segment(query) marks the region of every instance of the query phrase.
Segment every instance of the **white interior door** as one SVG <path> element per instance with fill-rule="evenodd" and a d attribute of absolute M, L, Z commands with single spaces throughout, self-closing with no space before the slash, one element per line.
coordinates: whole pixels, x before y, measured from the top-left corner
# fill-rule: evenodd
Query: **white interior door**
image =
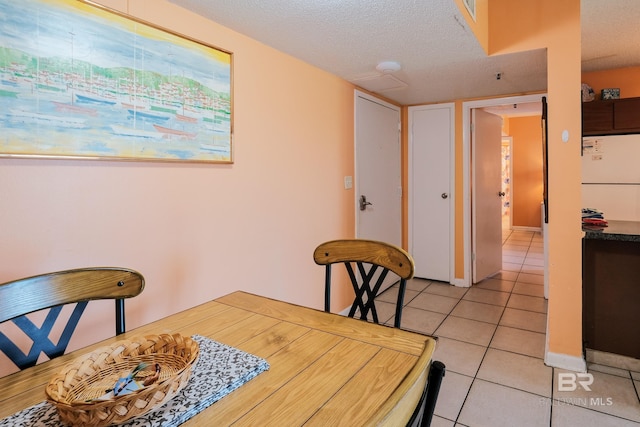
<path fill-rule="evenodd" d="M 387 242 L 398 246 L 402 245 L 401 166 L 400 123 L 400 108 L 363 93 L 356 91 L 355 114 L 355 150 L 356 172 L 355 180 L 357 212 L 356 233 L 357 237 Z M 367 198 L 364 210 L 360 210 L 359 199 L 363 196 Z"/>
<path fill-rule="evenodd" d="M 502 263 L 501 190 L 501 137 L 502 120 L 499 116 L 477 109 L 472 109 L 472 131 L 471 135 L 472 151 L 472 199 L 473 283 L 477 283 L 501 270 Z"/>
<path fill-rule="evenodd" d="M 452 209 L 452 169 L 451 164 L 453 144 L 453 132 L 455 109 L 454 104 L 443 104 L 434 106 L 409 107 L 410 138 L 409 143 L 409 250 L 415 261 L 415 276 L 446 282 L 450 282 L 452 268 L 451 241 L 453 220 Z"/>

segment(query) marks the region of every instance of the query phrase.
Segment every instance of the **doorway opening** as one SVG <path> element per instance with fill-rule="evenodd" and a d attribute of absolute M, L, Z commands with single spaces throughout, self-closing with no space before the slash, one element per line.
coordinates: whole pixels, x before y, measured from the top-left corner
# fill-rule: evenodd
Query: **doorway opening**
<path fill-rule="evenodd" d="M 476 214 L 472 209 L 473 193 L 474 189 L 472 183 L 473 166 L 472 149 L 472 131 L 471 126 L 463 126 L 463 195 L 464 215 L 463 228 L 465 253 L 464 254 L 465 278 L 468 287 L 474 282 L 475 273 L 474 232 L 473 226 Z M 472 110 L 479 109 L 504 117 L 518 115 L 522 116 L 526 114 L 526 109 L 537 105 L 538 111 L 529 113 L 530 116 L 541 114 L 541 101 L 544 94 L 538 94 L 467 102 L 463 103 L 463 123 L 471 123 Z M 541 225 L 537 227 L 516 227 L 513 222 L 515 216 L 514 203 L 518 190 L 514 183 L 513 173 L 517 166 L 513 161 L 516 142 L 512 139 L 511 144 L 508 150 L 509 162 L 507 167 L 503 166 L 502 159 L 497 157 L 495 167 L 499 169 L 501 176 L 508 170 L 508 191 L 509 197 L 504 197 L 503 204 L 500 210 L 501 214 L 496 220 L 499 228 L 508 221 L 509 235 L 513 230 L 533 232 L 541 230 Z M 498 245 L 497 256 L 502 259 L 502 245 Z M 541 200 L 538 200 L 538 209 L 530 215 L 540 215 L 539 204 Z M 503 137 L 511 137 L 508 129 L 503 131 Z M 504 192 L 507 196 L 507 189 L 496 188 L 495 192 Z M 540 138 L 541 134 L 539 124 L 536 137 Z M 502 244 L 506 238 L 503 233 Z M 508 149 L 504 149 L 501 153 L 506 153 Z M 508 206 L 503 206 L 505 201 Z"/>

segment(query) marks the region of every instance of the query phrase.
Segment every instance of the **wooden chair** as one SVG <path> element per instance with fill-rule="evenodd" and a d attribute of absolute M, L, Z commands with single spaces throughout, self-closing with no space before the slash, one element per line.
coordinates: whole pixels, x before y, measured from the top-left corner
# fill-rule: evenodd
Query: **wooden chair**
<path fill-rule="evenodd" d="M 420 400 L 413 413 L 410 420 L 407 424 L 407 427 L 430 427 L 433 416 L 438 396 L 443 378 L 445 375 L 445 364 L 439 361 L 432 361 L 429 371 L 428 378 L 425 388 Z"/>
<path fill-rule="evenodd" d="M 342 263 L 346 266 L 354 291 L 355 297 L 349 312 L 348 317 L 354 317 L 356 310 L 360 309 L 360 319 L 367 320 L 370 312 L 374 322 L 379 323 L 374 299 L 377 295 L 389 271 L 395 273 L 400 279 L 393 327 L 400 327 L 406 285 L 406 281 L 412 278 L 414 273 L 414 262 L 411 256 L 402 249 L 387 243 L 361 239 L 346 239 L 331 241 L 320 244 L 314 251 L 314 259 L 317 264 L 326 266 L 325 281 L 325 299 L 324 308 L 326 312 L 330 312 L 331 268 L 333 264 Z M 442 380 L 445 374 L 445 365 L 439 361 L 432 361 L 429 370 L 428 379 L 421 397 L 407 425 L 411 427 L 425 427 L 430 426 Z M 377 269 L 381 269 L 380 274 L 375 276 Z M 371 281 L 377 276 L 375 283 Z M 358 276 L 353 267 L 357 268 Z"/>
<path fill-rule="evenodd" d="M 115 299 L 115 332 L 117 336 L 125 332 L 125 320 L 124 299 L 139 295 L 144 288 L 144 277 L 138 272 L 122 268 L 98 267 L 67 270 L 34 276 L 0 284 L 0 323 L 10 320 L 23 331 L 34 343 L 26 354 L 4 334 L 0 331 L 0 348 L 21 370 L 35 365 L 42 351 L 51 359 L 63 354 L 89 300 L 106 299 Z M 50 340 L 49 335 L 64 305 L 77 303 L 64 327 L 61 337 L 55 344 Z M 43 309 L 50 309 L 41 327 L 38 327 L 24 315 Z"/>
<path fill-rule="evenodd" d="M 412 278 L 414 273 L 414 262 L 411 256 L 401 248 L 383 242 L 361 239 L 332 240 L 321 244 L 314 250 L 314 259 L 317 264 L 326 266 L 325 283 L 325 301 L 324 308 L 326 312 L 330 312 L 331 277 L 331 268 L 333 264 L 342 263 L 346 266 L 355 295 L 348 317 L 353 317 L 359 308 L 360 314 L 360 319 L 367 320 L 370 312 L 373 322 L 379 323 L 377 312 L 374 299 L 378 294 L 385 279 L 390 271 L 396 274 L 400 279 L 395 313 L 394 326 L 400 327 L 406 285 L 406 281 Z M 379 275 L 375 273 L 380 269 Z M 353 267 L 357 269 L 357 274 Z"/>

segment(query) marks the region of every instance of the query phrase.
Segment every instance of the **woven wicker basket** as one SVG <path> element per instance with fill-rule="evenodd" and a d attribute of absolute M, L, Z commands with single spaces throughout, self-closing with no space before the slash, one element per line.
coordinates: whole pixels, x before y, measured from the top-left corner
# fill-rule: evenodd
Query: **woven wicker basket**
<path fill-rule="evenodd" d="M 45 390 L 50 401 L 56 406 L 60 418 L 63 423 L 74 426 L 104 426 L 121 423 L 149 412 L 168 401 L 187 384 L 193 366 L 199 355 L 199 344 L 188 337 L 184 337 L 179 334 L 163 334 L 139 337 L 129 340 L 119 341 L 109 346 L 98 349 L 73 361 L 51 379 Z M 107 400 L 94 400 L 105 394 L 106 390 L 113 388 L 118 378 L 125 376 L 142 361 L 150 365 L 161 364 L 160 377 L 155 383 L 128 394 L 121 395 Z"/>

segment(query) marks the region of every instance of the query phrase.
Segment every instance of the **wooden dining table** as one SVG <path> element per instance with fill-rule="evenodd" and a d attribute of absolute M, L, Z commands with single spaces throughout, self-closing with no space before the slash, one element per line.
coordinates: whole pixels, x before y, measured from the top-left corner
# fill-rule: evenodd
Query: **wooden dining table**
<path fill-rule="evenodd" d="M 434 338 L 417 333 L 358 320 L 256 295 L 238 291 L 132 330 L 120 336 L 108 339 L 0 379 L 0 419 L 45 400 L 45 386 L 56 372 L 75 358 L 93 349 L 119 340 L 147 334 L 172 333 L 204 336 L 268 360 L 270 368 L 182 424 L 188 426 L 230 425 L 247 426 L 343 425 L 348 426 L 382 425 L 399 426 L 407 423 L 424 390 L 435 345 Z"/>

